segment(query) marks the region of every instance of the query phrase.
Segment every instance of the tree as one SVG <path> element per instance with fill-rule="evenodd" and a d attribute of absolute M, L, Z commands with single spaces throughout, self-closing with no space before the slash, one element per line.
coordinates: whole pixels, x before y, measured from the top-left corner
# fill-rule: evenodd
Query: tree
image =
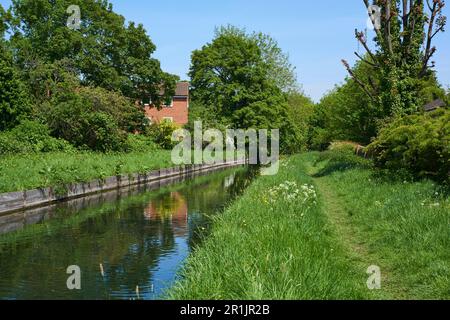
<path fill-rule="evenodd" d="M 294 92 L 299 91 L 299 87 L 295 70 L 295 68 L 291 63 L 289 59 L 289 55 L 283 52 L 279 46 L 277 41 L 270 36 L 261 32 L 254 32 L 250 34 L 246 33 L 245 29 L 241 29 L 230 25 L 226 26 L 222 26 L 216 29 L 216 37 L 220 35 L 227 36 L 225 35 L 235 36 L 252 39 L 257 45 L 261 52 L 262 58 L 267 66 L 267 74 L 272 83 L 284 92 Z"/>
<path fill-rule="evenodd" d="M 446 17 L 442 15 L 442 10 L 445 5 L 444 1 L 440 0 L 425 1 L 421 0 L 374 0 L 372 6 L 368 0 L 363 0 L 375 27 L 375 38 L 376 50 L 372 51 L 363 32 L 355 30 L 355 36 L 367 52 L 367 56 L 363 57 L 355 53 L 363 62 L 373 68 L 381 82 L 377 85 L 371 78 L 364 81 L 356 76 L 347 62 L 343 60 L 344 65 L 354 80 L 374 103 L 381 109 L 386 116 L 408 114 L 417 111 L 425 102 L 420 93 L 435 75 L 433 69 L 434 63 L 431 59 L 437 49 L 431 44 L 436 35 L 443 31 L 446 23 Z M 381 15 L 377 16 L 378 7 Z M 429 16 L 425 13 L 429 10 Z"/>
<path fill-rule="evenodd" d="M 288 112 L 290 116 L 293 121 L 293 123 L 300 135 L 302 140 L 301 144 L 303 148 L 307 148 L 307 143 L 308 129 L 309 123 L 314 111 L 315 106 L 313 102 L 309 97 L 305 96 L 303 92 L 299 91 L 292 91 L 287 94 Z"/>
<path fill-rule="evenodd" d="M 282 137 L 281 145 L 285 150 L 293 151 L 299 140 L 298 134 L 288 112 L 286 97 L 274 81 L 270 73 L 272 69 L 257 41 L 252 35 L 247 35 L 244 31 L 231 27 L 218 29 L 214 39 L 200 50 L 195 50 L 192 55 L 192 60 L 190 72 L 193 100 L 206 107 L 220 119 L 220 123 L 230 127 L 245 129 L 251 128 L 280 129 Z"/>
<path fill-rule="evenodd" d="M 12 57 L 9 49 L 3 38 L 4 24 L 3 25 L 4 10 L 0 5 L 0 31 L 1 35 L 0 42 L 0 131 L 11 129 L 30 114 L 31 110 L 30 102 L 26 91 L 26 87 L 20 79 L 19 74 L 13 64 Z"/>
<path fill-rule="evenodd" d="M 84 85 L 101 87 L 108 90 L 119 91 L 127 97 L 139 100 L 150 98 L 154 104 L 159 106 L 169 96 L 173 95 L 176 77 L 162 71 L 158 60 L 154 59 L 152 55 L 156 48 L 141 24 L 137 25 L 131 22 L 125 27 L 125 18 L 112 11 L 112 6 L 108 1 L 80 0 L 13 0 L 13 5 L 10 10 L 9 27 L 12 32 L 11 42 L 16 52 L 15 60 L 26 75 L 38 66 L 67 59 L 71 61 L 77 76 Z M 70 5 L 79 5 L 81 12 L 81 22 L 79 30 L 73 30 L 67 27 L 66 23 L 70 15 L 66 12 Z M 165 91 L 165 96 L 161 97 L 160 92 Z"/>
<path fill-rule="evenodd" d="M 0 3 L 0 42 L 4 42 L 4 34 L 7 29 L 6 20 L 6 13 L 2 5 Z"/>

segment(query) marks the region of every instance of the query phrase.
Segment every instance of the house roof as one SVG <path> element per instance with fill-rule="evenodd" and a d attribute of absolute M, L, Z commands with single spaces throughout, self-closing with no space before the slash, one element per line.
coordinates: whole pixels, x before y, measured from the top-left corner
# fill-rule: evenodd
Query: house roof
<path fill-rule="evenodd" d="M 177 97 L 188 97 L 189 95 L 189 87 L 190 83 L 188 82 L 178 82 L 176 85 L 175 89 L 175 93 L 174 96 Z M 163 96 L 165 91 L 163 87 L 161 86 L 159 93 L 162 97 Z"/>
<path fill-rule="evenodd" d="M 176 96 L 189 96 L 189 82 L 178 82 L 176 86 L 175 95 Z"/>
<path fill-rule="evenodd" d="M 443 107 L 446 105 L 444 101 L 440 99 L 437 99 L 425 105 L 424 108 L 425 111 L 432 111 L 438 108 Z"/>

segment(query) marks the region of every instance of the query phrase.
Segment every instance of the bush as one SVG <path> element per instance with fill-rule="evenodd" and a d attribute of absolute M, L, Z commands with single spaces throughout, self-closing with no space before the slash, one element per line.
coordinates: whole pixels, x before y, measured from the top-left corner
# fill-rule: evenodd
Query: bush
<path fill-rule="evenodd" d="M 47 108 L 47 112 L 44 117 L 50 128 L 53 136 L 59 137 L 68 141 L 77 148 L 103 152 L 112 151 L 122 151 L 125 147 L 125 143 L 127 135 L 124 130 L 120 129 L 117 119 L 112 115 L 98 108 L 94 102 L 88 99 L 87 100 L 78 94 L 73 93 L 62 97 L 58 97 L 53 100 L 46 103 Z"/>
<path fill-rule="evenodd" d="M 168 150 L 173 148 L 175 144 L 172 141 L 172 133 L 179 128 L 176 125 L 169 121 L 163 121 L 160 123 L 156 123 L 152 124 L 148 130 L 148 134 L 154 142 L 164 149 Z"/>
<path fill-rule="evenodd" d="M 83 87 L 76 90 L 62 88 L 54 94 L 51 99 L 43 102 L 39 107 L 40 115 L 48 125 L 53 136 L 63 138 L 78 148 L 104 152 L 113 151 L 126 151 L 127 133 L 132 133 L 143 128 L 145 118 L 142 108 L 135 105 L 128 99 L 115 92 L 109 92 L 100 88 Z"/>
<path fill-rule="evenodd" d="M 127 138 L 126 145 L 126 151 L 129 152 L 151 152 L 157 150 L 158 148 L 152 138 L 148 136 L 142 135 L 129 134 Z"/>
<path fill-rule="evenodd" d="M 446 180 L 450 182 L 450 111 L 442 109 L 431 113 L 407 116 L 396 119 L 389 125 L 381 130 L 379 137 L 368 147 L 368 151 L 374 155 L 375 163 L 378 167 L 393 170 L 405 169 L 412 173 L 418 177 L 430 177 L 442 181 Z"/>
<path fill-rule="evenodd" d="M 59 151 L 70 152 L 74 151 L 74 149 L 67 141 L 51 137 L 47 126 L 38 122 L 28 120 L 24 120 L 17 126 L 11 130 L 0 134 L 0 154 L 30 153 Z"/>

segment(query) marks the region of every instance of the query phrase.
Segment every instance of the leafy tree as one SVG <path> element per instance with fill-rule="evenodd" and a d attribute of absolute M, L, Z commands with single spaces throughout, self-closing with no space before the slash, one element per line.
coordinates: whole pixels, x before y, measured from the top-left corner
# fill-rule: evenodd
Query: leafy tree
<path fill-rule="evenodd" d="M 6 20 L 6 13 L 2 5 L 0 3 L 0 42 L 4 42 L 4 34 L 7 29 Z"/>
<path fill-rule="evenodd" d="M 347 62 L 343 60 L 344 65 L 355 81 L 386 116 L 411 113 L 416 111 L 426 102 L 421 94 L 424 84 L 432 82 L 435 75 L 433 70 L 434 64 L 431 59 L 437 49 L 431 45 L 436 35 L 443 31 L 446 23 L 446 17 L 442 15 L 442 10 L 445 5 L 444 1 L 440 0 L 425 1 L 421 0 L 374 0 L 372 3 L 381 9 L 379 23 L 374 8 L 368 0 L 363 0 L 375 27 L 375 38 L 376 50 L 372 51 L 363 32 L 355 31 L 356 37 L 367 51 L 367 58 L 355 53 L 363 62 L 372 67 L 380 82 L 377 84 L 369 79 L 365 81 L 359 78 L 354 73 Z M 426 10 L 429 10 L 429 16 L 427 16 Z"/>
<path fill-rule="evenodd" d="M 315 106 L 313 102 L 310 98 L 306 96 L 300 91 L 291 91 L 287 94 L 288 108 L 288 112 L 292 120 L 297 132 L 301 135 L 301 143 L 304 148 L 308 147 L 307 146 L 308 127 L 312 116 L 314 112 L 314 108 Z"/>
<path fill-rule="evenodd" d="M 289 114 L 286 98 L 281 89 L 274 82 L 270 74 L 271 67 L 259 45 L 258 41 L 252 36 L 236 28 L 230 27 L 217 30 L 214 40 L 202 48 L 193 52 L 190 72 L 193 100 L 208 108 L 211 113 L 215 114 L 221 123 L 230 127 L 246 129 L 253 128 L 280 129 L 282 137 L 281 147 L 287 152 L 291 152 L 296 148 L 295 144 L 299 144 L 299 138 Z"/>
<path fill-rule="evenodd" d="M 21 80 L 19 74 L 13 65 L 12 57 L 4 41 L 0 41 L 0 131 L 12 128 L 29 115 L 31 111 L 31 107 L 25 86 Z"/>
<path fill-rule="evenodd" d="M 73 93 L 72 94 L 56 95 L 49 101 L 43 104 L 43 107 L 48 109 L 46 120 L 53 136 L 61 138 L 68 141 L 77 148 L 87 149 L 104 152 L 107 151 L 120 151 L 125 148 L 125 144 L 127 136 L 125 132 L 119 128 L 117 120 L 110 114 L 103 111 L 97 105 L 95 100 L 91 100 L 89 95 Z"/>
<path fill-rule="evenodd" d="M 48 63 L 52 64 L 63 59 L 69 59 L 72 63 L 77 76 L 84 85 L 97 86 L 110 90 L 119 91 L 127 97 L 139 100 L 150 97 L 155 105 L 159 105 L 166 99 L 159 94 L 163 88 L 166 96 L 171 96 L 174 92 L 176 77 L 161 71 L 160 62 L 151 57 L 156 48 L 148 36 L 142 25 L 137 25 L 132 22 L 125 26 L 125 18 L 113 12 L 112 6 L 108 1 L 80 0 L 13 0 L 9 22 L 12 33 L 11 42 L 17 53 L 15 58 L 25 74 L 39 66 Z M 81 24 L 79 30 L 73 30 L 67 27 L 66 23 L 70 15 L 66 11 L 70 5 L 78 5 L 81 10 Z"/>
<path fill-rule="evenodd" d="M 219 27 L 216 31 L 216 36 L 221 35 L 225 35 L 236 36 L 244 38 L 249 38 L 255 41 L 261 52 L 262 58 L 267 66 L 267 74 L 272 83 L 284 92 L 295 92 L 299 90 L 295 68 L 291 63 L 289 59 L 289 55 L 283 52 L 275 39 L 268 35 L 261 32 L 254 32 L 250 34 L 246 34 L 245 30 L 230 25 Z"/>

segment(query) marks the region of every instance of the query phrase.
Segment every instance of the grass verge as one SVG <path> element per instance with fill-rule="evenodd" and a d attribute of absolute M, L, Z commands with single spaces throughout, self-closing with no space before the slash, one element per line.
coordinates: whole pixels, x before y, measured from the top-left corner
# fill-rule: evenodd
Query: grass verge
<path fill-rule="evenodd" d="M 376 172 L 368 161 L 354 156 L 348 152 L 331 151 L 323 154 L 313 153 L 294 156 L 283 163 L 278 175 L 258 178 L 244 195 L 228 208 L 224 214 L 216 218 L 212 234 L 203 245 L 188 260 L 177 283 L 167 294 L 168 299 L 415 299 L 450 299 L 450 201 L 447 189 L 429 181 L 410 181 L 388 178 Z M 380 266 L 382 275 L 382 290 L 368 290 L 366 283 L 369 276 L 365 273 L 370 265 Z"/>
<path fill-rule="evenodd" d="M 318 201 L 311 178 L 306 174 L 302 156 L 295 156 L 283 162 L 279 175 L 260 177 L 248 188 L 242 197 L 229 207 L 224 214 L 216 218 L 212 233 L 202 247 L 196 251 L 188 261 L 182 273 L 180 281 L 166 295 L 171 299 L 357 299 L 366 298 L 369 294 L 365 288 L 366 275 L 364 270 L 360 272 L 347 263 L 345 253 L 336 238 Z"/>
<path fill-rule="evenodd" d="M 331 205 L 327 212 L 331 222 L 343 231 L 338 234 L 341 241 L 349 244 L 348 248 L 362 247 L 364 252 L 358 256 L 366 262 L 381 267 L 382 276 L 382 290 L 390 297 L 402 299 L 450 299 L 450 201 L 448 189 L 431 181 L 413 181 L 396 178 L 392 176 L 388 177 L 367 167 L 363 160 L 350 156 L 341 156 L 337 151 L 316 156 L 311 172 L 315 177 L 315 181 L 324 196 L 324 201 Z"/>
<path fill-rule="evenodd" d="M 0 156 L 0 193 L 25 190 L 78 182 L 86 182 L 95 179 L 103 178 L 120 174 L 127 174 L 139 172 L 147 172 L 152 170 L 171 166 L 171 158 L 170 151 L 162 150 L 156 150 L 151 152 L 114 154 L 108 154 L 88 152 L 66 153 L 48 153 L 24 155 Z"/>

